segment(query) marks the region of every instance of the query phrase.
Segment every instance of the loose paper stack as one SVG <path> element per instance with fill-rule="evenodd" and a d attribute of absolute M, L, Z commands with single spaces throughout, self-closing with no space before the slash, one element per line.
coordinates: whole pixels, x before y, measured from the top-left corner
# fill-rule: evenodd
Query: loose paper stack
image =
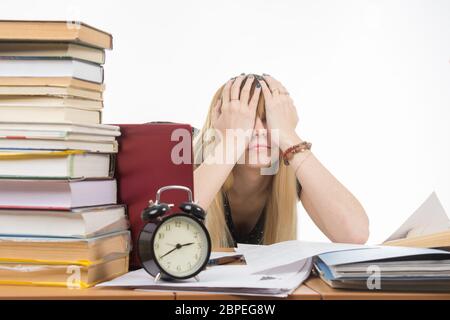
<path fill-rule="evenodd" d="M 356 245 L 346 244 L 321 243 L 294 241 L 276 243 L 270 246 L 250 245 L 239 245 L 238 252 L 244 255 L 247 265 L 226 265 L 209 267 L 199 274 L 199 281 L 192 279 L 174 282 L 160 280 L 156 282 L 153 278 L 142 269 L 126 274 L 111 281 L 99 284 L 100 287 L 122 287 L 135 288 L 140 290 L 189 291 L 243 295 L 281 297 L 286 297 L 298 288 L 309 276 L 312 266 L 311 257 L 319 253 L 365 247 Z M 300 252 L 292 257 L 296 252 Z"/>
<path fill-rule="evenodd" d="M 162 281 L 155 282 L 153 278 L 142 269 L 137 270 L 117 278 L 111 281 L 99 284 L 100 287 L 125 287 L 148 291 L 181 291 L 196 292 L 223 293 L 237 295 L 267 296 L 278 297 L 286 297 L 296 289 L 309 275 L 311 268 L 311 259 L 306 259 L 296 263 L 289 268 L 284 270 L 280 269 L 271 273 L 263 274 L 255 274 L 250 266 L 234 265 L 215 266 L 207 269 L 199 274 L 199 281 L 192 279 L 174 282 Z"/>
<path fill-rule="evenodd" d="M 105 49 L 112 49 L 112 37 L 107 33 L 78 22 L 51 21 L 0 21 L 0 284 L 25 284 L 86 287 L 124 273 L 128 270 L 129 236 L 125 207 L 117 204 L 116 182 L 113 175 L 115 154 L 118 148 L 116 137 L 120 135 L 119 127 L 101 124 L 101 115 L 103 107 L 103 65 L 105 61 Z"/>

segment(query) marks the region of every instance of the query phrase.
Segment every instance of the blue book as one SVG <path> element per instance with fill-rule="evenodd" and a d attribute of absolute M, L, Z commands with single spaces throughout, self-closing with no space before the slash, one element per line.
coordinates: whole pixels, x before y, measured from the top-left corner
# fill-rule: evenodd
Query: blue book
<path fill-rule="evenodd" d="M 407 291 L 450 291 L 450 252 L 442 250 L 418 248 L 394 247 L 387 247 L 381 246 L 363 250 L 351 250 L 327 253 L 316 256 L 314 264 L 316 273 L 329 285 L 334 288 L 340 288 L 362 290 L 384 290 Z"/>

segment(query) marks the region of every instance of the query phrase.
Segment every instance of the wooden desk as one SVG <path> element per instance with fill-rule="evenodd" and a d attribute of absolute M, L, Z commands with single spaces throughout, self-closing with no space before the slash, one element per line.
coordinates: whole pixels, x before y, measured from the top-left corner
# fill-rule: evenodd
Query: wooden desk
<path fill-rule="evenodd" d="M 0 300 L 11 300 L 15 299 L 26 300 L 36 299 L 51 300 L 175 300 L 175 292 L 143 292 L 134 290 L 124 289 L 97 288 L 79 289 L 73 289 L 54 287 L 21 286 L 0 286 Z"/>
<path fill-rule="evenodd" d="M 244 296 L 221 294 L 213 294 L 189 292 L 145 292 L 128 289 L 121 289 L 99 288 L 77 289 L 58 288 L 48 287 L 18 286 L 0 286 L 0 300 L 11 300 L 15 299 L 26 300 L 36 299 L 53 300 L 240 300 L 265 299 L 261 297 Z M 287 299 L 292 300 L 320 300 L 320 295 L 303 284 Z"/>
<path fill-rule="evenodd" d="M 72 289 L 62 288 L 22 286 L 0 286 L 0 300 L 11 300 L 15 299 L 24 300 L 30 300 L 34 299 L 41 300 L 240 300 L 263 299 L 270 299 L 270 298 L 221 294 L 215 294 L 191 292 L 146 292 L 129 289 L 94 288 L 82 289 Z M 320 296 L 318 293 L 302 284 L 287 300 L 320 300 Z"/>
<path fill-rule="evenodd" d="M 334 289 L 330 287 L 319 278 L 315 276 L 311 276 L 305 283 L 306 286 L 319 294 L 323 300 L 413 300 L 450 300 L 450 293 L 419 293 L 397 292 L 367 291 L 358 291 L 339 289 Z"/>
<path fill-rule="evenodd" d="M 0 286 L 0 300 L 23 299 L 68 300 L 148 300 L 247 300 L 258 299 L 263 300 L 272 298 L 230 295 L 224 294 L 213 294 L 189 292 L 144 292 L 127 289 L 93 288 L 85 289 L 75 289 L 44 287 L 20 286 Z M 331 288 L 317 277 L 311 277 L 291 295 L 286 300 L 360 300 L 364 299 L 375 300 L 402 300 L 406 299 L 435 300 L 450 300 L 450 293 L 414 293 L 392 292 L 374 292 L 364 291 L 365 292 L 336 289 Z"/>

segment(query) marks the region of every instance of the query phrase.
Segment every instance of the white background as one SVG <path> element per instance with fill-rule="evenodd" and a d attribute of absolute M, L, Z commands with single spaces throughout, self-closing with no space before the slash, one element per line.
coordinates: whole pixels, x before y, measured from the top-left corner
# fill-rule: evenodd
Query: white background
<path fill-rule="evenodd" d="M 359 198 L 369 215 L 371 227 L 370 243 L 380 243 L 407 218 L 432 191 L 436 190 L 446 210 L 450 210 L 450 1 L 261 1 L 149 1 L 41 0 L 37 1 L 1 0 L 0 7 L 1 19 L 27 19 L 80 20 L 114 34 L 114 50 L 108 53 L 106 67 L 106 89 L 104 123 L 139 123 L 157 120 L 184 121 L 201 128 L 213 93 L 226 80 L 242 72 L 271 74 L 283 82 L 296 102 L 300 118 L 298 132 L 303 139 L 313 142 L 313 150 L 322 163 Z M 305 240 L 326 240 L 300 207 L 299 238 Z"/>

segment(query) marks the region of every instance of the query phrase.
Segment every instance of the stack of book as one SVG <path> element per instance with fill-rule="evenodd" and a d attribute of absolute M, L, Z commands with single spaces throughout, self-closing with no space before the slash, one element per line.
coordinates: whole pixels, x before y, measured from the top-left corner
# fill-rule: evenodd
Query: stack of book
<path fill-rule="evenodd" d="M 314 264 L 318 274 L 327 284 L 334 288 L 365 290 L 425 291 L 450 291 L 450 219 L 434 191 L 421 206 L 380 246 L 370 248 L 366 250 L 354 250 L 324 253 L 316 257 Z"/>
<path fill-rule="evenodd" d="M 128 257 L 130 249 L 130 238 L 125 206 L 117 204 L 116 182 L 114 178 L 114 161 L 118 148 L 116 137 L 120 135 L 119 127 L 101 124 L 101 116 L 103 105 L 103 64 L 105 60 L 105 49 L 112 49 L 112 39 L 111 35 L 81 23 L 73 23 L 58 21 L 0 21 L 0 284 L 46 285 L 80 287 L 88 287 L 105 280 L 111 279 L 128 271 Z"/>
<path fill-rule="evenodd" d="M 330 286 L 334 288 L 365 290 L 421 291 L 450 291 L 450 252 L 436 249 L 389 246 L 381 246 L 377 248 L 331 252 L 317 256 L 314 263 L 315 269 L 321 278 Z"/>

